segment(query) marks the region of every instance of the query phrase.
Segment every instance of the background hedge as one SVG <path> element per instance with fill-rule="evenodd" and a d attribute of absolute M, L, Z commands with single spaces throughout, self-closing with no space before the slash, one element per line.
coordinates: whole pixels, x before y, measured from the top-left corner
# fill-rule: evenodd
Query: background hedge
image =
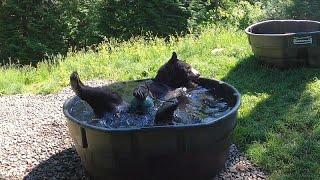
<path fill-rule="evenodd" d="M 141 35 L 150 35 L 164 37 L 171 35 L 184 34 L 196 30 L 200 25 L 208 23 L 218 23 L 222 25 L 231 25 L 242 29 L 251 23 L 261 20 L 266 19 L 292 18 L 297 19 L 310 19 L 319 20 L 320 16 L 320 11 L 317 11 L 320 6 L 320 2 L 316 0 L 272 0 L 268 1 L 256 0 L 40 0 L 36 1 L 32 0 L 2 0 L 0 3 L 0 63 L 35 64 L 40 60 L 49 58 L 53 55 L 60 54 L 65 55 L 67 52 L 90 47 L 101 42 L 106 38 L 117 38 L 122 40 L 126 40 L 134 36 Z"/>

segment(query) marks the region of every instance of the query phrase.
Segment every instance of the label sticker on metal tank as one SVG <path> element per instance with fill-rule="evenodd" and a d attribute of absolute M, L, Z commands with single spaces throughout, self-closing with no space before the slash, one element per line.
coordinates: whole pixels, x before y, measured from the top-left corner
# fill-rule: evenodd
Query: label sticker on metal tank
<path fill-rule="evenodd" d="M 308 36 L 304 37 L 293 37 L 293 44 L 298 45 L 303 45 L 312 44 L 313 42 L 312 36 Z"/>

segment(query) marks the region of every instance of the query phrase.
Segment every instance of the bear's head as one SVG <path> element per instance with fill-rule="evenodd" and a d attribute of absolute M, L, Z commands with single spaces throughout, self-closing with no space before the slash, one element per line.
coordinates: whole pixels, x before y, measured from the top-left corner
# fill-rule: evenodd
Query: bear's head
<path fill-rule="evenodd" d="M 173 88 L 185 87 L 190 88 L 194 87 L 196 86 L 195 82 L 200 76 L 199 72 L 193 68 L 187 63 L 177 58 L 177 53 L 173 52 L 171 59 L 160 68 L 154 80 L 161 83 L 165 84 Z"/>

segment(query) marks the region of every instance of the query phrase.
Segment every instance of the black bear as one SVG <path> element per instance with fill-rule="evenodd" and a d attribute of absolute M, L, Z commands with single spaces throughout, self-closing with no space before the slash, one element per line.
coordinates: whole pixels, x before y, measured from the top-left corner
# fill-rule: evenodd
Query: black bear
<path fill-rule="evenodd" d="M 185 62 L 177 58 L 177 53 L 173 52 L 172 56 L 167 63 L 166 63 L 159 69 L 155 78 L 140 85 L 134 90 L 133 95 L 134 96 L 141 101 L 145 100 L 147 96 L 150 96 L 157 99 L 161 99 L 165 101 L 171 100 L 175 98 L 178 101 L 173 101 L 165 103 L 159 109 L 155 117 L 155 124 L 167 124 L 172 122 L 173 114 L 178 105 L 182 103 L 186 103 L 186 98 L 176 98 L 184 96 L 184 92 L 183 87 L 188 88 L 193 88 L 197 86 L 196 82 L 200 75 L 198 71 L 193 68 Z"/>
<path fill-rule="evenodd" d="M 196 86 L 196 80 L 200 77 L 199 73 L 188 64 L 182 61 L 177 58 L 177 54 L 173 52 L 172 56 L 168 62 L 166 63 L 159 69 L 155 78 L 147 82 L 140 85 L 134 90 L 133 95 L 139 100 L 143 101 L 149 96 L 154 98 L 168 100 L 181 95 L 182 91 L 180 87 L 192 88 Z M 80 80 L 77 72 L 73 72 L 70 77 L 70 83 L 73 90 L 80 98 L 88 103 L 92 108 L 97 117 L 99 118 L 103 117 L 106 112 L 113 112 L 115 113 L 123 111 L 127 111 L 129 108 L 129 104 L 122 99 L 117 93 L 113 92 L 109 89 L 105 89 L 98 87 L 90 87 L 83 84 Z M 177 107 L 177 104 L 173 103 L 168 103 L 161 107 L 156 115 L 155 123 L 161 124 L 161 121 L 167 121 L 170 116 L 171 118 L 174 111 Z M 167 116 L 168 118 L 162 118 Z"/>
<path fill-rule="evenodd" d="M 192 67 L 192 66 L 181 60 L 180 61 L 177 57 L 177 53 L 173 52 L 171 59 L 161 67 L 158 71 L 156 76 L 153 81 L 167 85 L 172 88 L 177 88 L 182 87 L 191 88 L 196 86 L 195 82 L 199 77 L 200 75 L 198 71 L 193 68 Z"/>
<path fill-rule="evenodd" d="M 106 112 L 113 112 L 115 113 L 127 110 L 129 106 L 117 93 L 113 92 L 109 89 L 107 88 L 95 87 L 91 87 L 84 85 L 81 81 L 77 72 L 73 72 L 70 77 L 70 83 L 73 90 L 76 94 L 79 97 L 90 105 L 94 112 L 97 117 L 98 118 L 99 118 L 103 117 Z"/>
<path fill-rule="evenodd" d="M 160 99 L 166 100 L 180 95 L 180 89 L 177 89 L 182 87 L 189 88 L 193 88 L 197 86 L 196 82 L 200 75 L 198 71 L 193 68 L 185 62 L 177 58 L 177 53 L 173 52 L 172 56 L 167 63 L 166 63 L 159 69 L 155 78 L 142 84 L 135 89 L 133 93 L 134 96 L 139 99 L 141 98 L 145 98 L 149 95 L 155 98 Z"/>
<path fill-rule="evenodd" d="M 172 124 L 173 120 L 174 112 L 178 107 L 180 103 L 178 102 L 170 101 L 166 101 L 168 102 L 164 102 L 161 107 L 157 110 L 154 120 L 154 124 L 159 125 L 163 125 Z"/>

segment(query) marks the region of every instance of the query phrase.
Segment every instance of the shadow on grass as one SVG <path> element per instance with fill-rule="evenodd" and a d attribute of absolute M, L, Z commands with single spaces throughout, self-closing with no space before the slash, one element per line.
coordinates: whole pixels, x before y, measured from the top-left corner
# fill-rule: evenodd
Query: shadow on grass
<path fill-rule="evenodd" d="M 234 139 L 238 146 L 254 161 L 270 172 L 273 177 L 302 179 L 300 178 L 320 178 L 320 165 L 318 164 L 320 148 L 320 138 L 315 129 L 320 118 L 319 106 L 315 104 L 320 102 L 319 97 L 315 96 L 315 90 L 311 88 L 317 82 L 320 77 L 320 73 L 319 69 L 295 68 L 284 70 L 269 67 L 257 63 L 254 57 L 250 57 L 240 60 L 236 67 L 229 72 L 222 80 L 234 85 L 242 95 L 242 104 L 239 115 L 237 128 L 235 132 Z"/>
<path fill-rule="evenodd" d="M 74 148 L 69 148 L 51 156 L 51 157 L 46 160 L 41 162 L 38 166 L 34 167 L 31 172 L 30 172 L 23 178 L 24 180 L 47 179 L 72 179 L 76 180 L 83 179 L 88 179 L 88 178 L 82 165 L 81 166 L 81 162 L 80 158 Z"/>

